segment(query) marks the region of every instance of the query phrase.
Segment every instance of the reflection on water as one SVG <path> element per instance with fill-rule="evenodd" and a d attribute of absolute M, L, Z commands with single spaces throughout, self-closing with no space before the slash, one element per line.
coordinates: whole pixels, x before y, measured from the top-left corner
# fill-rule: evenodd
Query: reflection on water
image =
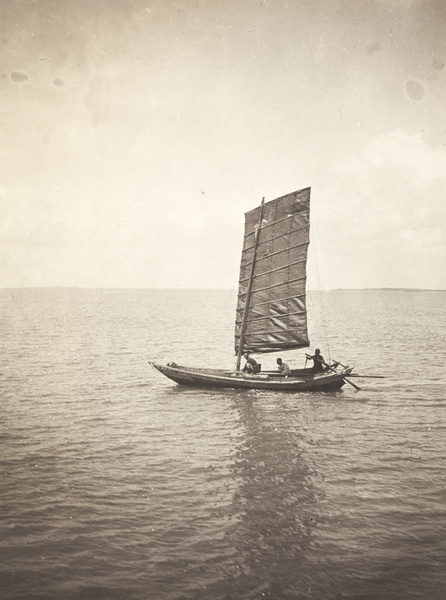
<path fill-rule="evenodd" d="M 369 373 L 386 373 L 386 380 L 362 380 L 360 394 L 348 385 L 335 394 L 280 394 L 223 390 L 203 390 L 178 387 L 147 366 L 147 360 L 173 361 L 200 366 L 232 366 L 234 292 L 119 290 L 5 290 L 0 293 L 0 314 L 1 474 L 0 573 L 3 600 L 117 599 L 154 600 L 336 599 L 340 598 L 441 600 L 445 593 L 446 579 L 443 567 L 445 526 L 445 371 L 418 356 L 416 348 L 437 347 L 441 365 L 446 317 L 444 294 L 424 293 L 335 292 L 328 294 L 332 336 L 330 340 L 332 355 Z M 300 367 L 297 354 L 288 361 Z"/>
<path fill-rule="evenodd" d="M 237 550 L 237 563 L 229 583 L 236 597 L 249 597 L 249 592 L 266 593 L 282 598 L 306 588 L 305 573 L 296 577 L 304 561 L 314 523 L 314 489 L 312 483 L 312 471 L 306 462 L 304 453 L 299 443 L 300 437 L 293 418 L 269 398 L 259 395 L 254 399 L 247 397 L 238 399 L 234 404 L 239 416 L 243 436 L 235 453 L 231 472 L 239 484 L 233 498 L 233 506 L 238 516 L 237 523 L 226 533 L 230 542 Z"/>

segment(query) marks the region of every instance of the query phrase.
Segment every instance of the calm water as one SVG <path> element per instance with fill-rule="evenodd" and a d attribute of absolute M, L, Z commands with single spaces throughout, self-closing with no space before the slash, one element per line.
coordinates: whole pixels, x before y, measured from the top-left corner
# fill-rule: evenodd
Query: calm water
<path fill-rule="evenodd" d="M 314 316 L 310 324 L 311 337 L 325 355 L 356 366 L 356 372 L 387 375 L 386 379 L 354 379 L 363 389 L 358 393 L 348 384 L 338 393 L 293 395 L 236 391 L 211 391 L 180 388 L 149 367 L 146 360 L 170 361 L 199 366 L 233 367 L 234 291 L 40 290 L 0 290 L 1 500 L 0 581 L 1 599 L 158 600 L 332 599 L 439 600 L 446 596 L 446 484 L 445 370 L 446 292 L 336 291 L 323 295 L 328 335 Z M 285 356 L 292 366 L 304 366 L 303 350 Z M 275 355 L 261 360 L 265 367 L 275 365 Z"/>

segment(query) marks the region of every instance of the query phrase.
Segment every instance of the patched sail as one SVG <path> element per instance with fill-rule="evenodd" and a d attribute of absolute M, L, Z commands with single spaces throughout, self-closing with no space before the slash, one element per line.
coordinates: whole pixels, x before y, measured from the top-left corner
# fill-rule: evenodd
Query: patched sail
<path fill-rule="evenodd" d="M 241 345 L 241 352 L 263 353 L 300 348 L 309 346 L 306 311 L 306 266 L 309 238 L 310 188 L 306 188 L 263 204 L 259 207 L 245 214 L 245 231 L 240 270 L 239 287 L 235 332 L 235 350 L 238 354 Z"/>

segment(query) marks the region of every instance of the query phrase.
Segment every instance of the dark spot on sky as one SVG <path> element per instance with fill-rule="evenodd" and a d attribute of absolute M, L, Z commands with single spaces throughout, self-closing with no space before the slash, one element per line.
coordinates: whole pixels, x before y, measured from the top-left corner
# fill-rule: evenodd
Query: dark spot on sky
<path fill-rule="evenodd" d="M 18 72 L 12 72 L 10 76 L 11 80 L 17 83 L 23 83 L 24 81 L 28 80 L 29 76 L 24 73 Z"/>
<path fill-rule="evenodd" d="M 64 87 L 65 84 L 64 81 L 58 78 L 57 78 L 53 80 L 53 84 L 58 87 Z"/>
<path fill-rule="evenodd" d="M 373 42 L 375 43 L 368 44 L 366 48 L 366 52 L 371 55 L 375 54 L 380 51 L 381 51 L 382 47 L 381 46 L 378 42 Z"/>
<path fill-rule="evenodd" d="M 405 85 L 406 91 L 410 98 L 414 100 L 419 101 L 423 99 L 425 94 L 424 86 L 420 83 L 416 81 L 412 80 L 408 80 Z"/>

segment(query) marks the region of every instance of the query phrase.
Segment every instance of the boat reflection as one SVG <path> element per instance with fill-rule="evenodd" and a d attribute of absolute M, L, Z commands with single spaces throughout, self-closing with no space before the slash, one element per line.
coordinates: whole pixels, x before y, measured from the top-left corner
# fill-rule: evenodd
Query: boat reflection
<path fill-rule="evenodd" d="M 315 471 L 306 458 L 304 439 L 300 431 L 308 425 L 308 418 L 293 403 L 282 397 L 250 394 L 238 395 L 233 401 L 233 407 L 239 414 L 239 437 L 231 470 L 237 485 L 233 497 L 233 513 L 236 518 L 226 534 L 234 549 L 235 560 L 228 578 L 235 597 L 243 597 L 250 590 L 271 594 L 277 598 L 282 593 L 306 589 L 308 570 L 302 568 L 306 558 L 306 551 L 311 543 L 312 531 L 316 524 L 315 513 L 316 494 L 314 485 Z"/>

